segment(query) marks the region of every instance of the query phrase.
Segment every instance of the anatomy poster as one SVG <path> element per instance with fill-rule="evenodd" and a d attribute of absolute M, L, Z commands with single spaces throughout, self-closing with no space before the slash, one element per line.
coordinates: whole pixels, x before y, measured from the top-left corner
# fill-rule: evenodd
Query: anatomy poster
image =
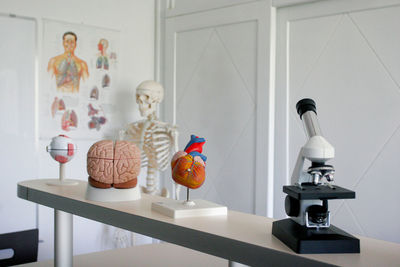
<path fill-rule="evenodd" d="M 110 129 L 114 129 L 113 120 L 116 111 L 115 100 L 117 91 L 119 44 L 120 33 L 118 31 L 89 26 L 81 24 L 73 24 L 51 20 L 43 20 L 43 33 L 40 88 L 39 93 L 39 112 L 40 138 L 48 138 L 60 134 L 65 134 L 73 138 L 84 139 L 97 139 L 103 137 Z"/>

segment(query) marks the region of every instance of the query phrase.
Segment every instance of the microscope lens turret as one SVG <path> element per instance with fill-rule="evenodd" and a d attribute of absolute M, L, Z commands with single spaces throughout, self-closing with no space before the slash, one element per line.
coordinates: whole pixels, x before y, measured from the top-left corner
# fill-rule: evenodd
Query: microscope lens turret
<path fill-rule="evenodd" d="M 314 136 L 323 136 L 321 131 L 317 117 L 316 108 L 316 104 L 314 100 L 306 98 L 299 101 L 296 105 L 297 112 L 299 115 L 308 138 L 310 138 Z"/>

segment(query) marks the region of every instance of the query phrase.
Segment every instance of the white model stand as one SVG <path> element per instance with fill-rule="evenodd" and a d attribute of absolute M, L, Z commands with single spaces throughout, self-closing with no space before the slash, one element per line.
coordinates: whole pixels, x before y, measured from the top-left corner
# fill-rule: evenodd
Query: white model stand
<path fill-rule="evenodd" d="M 152 210 L 172 218 L 177 218 L 196 217 L 203 216 L 226 215 L 227 213 L 227 207 L 219 205 L 215 203 L 200 199 L 188 201 L 176 200 L 167 198 L 161 202 L 152 202 Z"/>
<path fill-rule="evenodd" d="M 71 186 L 78 185 L 78 182 L 73 180 L 65 179 L 65 163 L 60 163 L 59 172 L 59 179 L 55 179 L 46 183 L 47 185 L 54 186 Z"/>
<path fill-rule="evenodd" d="M 87 200 L 103 202 L 111 202 L 130 201 L 137 200 L 141 198 L 141 194 L 139 185 L 133 188 L 125 189 L 108 188 L 106 189 L 96 188 L 88 184 L 87 186 L 86 195 L 85 197 Z"/>

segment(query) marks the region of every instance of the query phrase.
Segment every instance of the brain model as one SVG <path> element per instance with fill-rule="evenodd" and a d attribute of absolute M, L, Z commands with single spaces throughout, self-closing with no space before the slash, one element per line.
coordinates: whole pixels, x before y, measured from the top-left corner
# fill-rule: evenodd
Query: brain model
<path fill-rule="evenodd" d="M 87 154 L 87 171 L 89 175 L 89 184 L 98 188 L 109 188 L 113 186 L 115 188 L 134 188 L 137 184 L 137 177 L 140 172 L 140 166 L 141 162 L 140 157 L 140 150 L 133 143 L 126 141 L 115 141 L 115 143 L 111 140 L 102 140 L 92 145 Z"/>
<path fill-rule="evenodd" d="M 202 147 L 205 143 L 205 139 L 192 135 L 191 139 L 183 151 L 178 151 L 173 157 L 171 162 L 172 174 L 173 180 L 177 183 L 192 189 L 198 188 L 204 183 L 205 179 L 205 164 L 207 157 L 202 154 Z"/>

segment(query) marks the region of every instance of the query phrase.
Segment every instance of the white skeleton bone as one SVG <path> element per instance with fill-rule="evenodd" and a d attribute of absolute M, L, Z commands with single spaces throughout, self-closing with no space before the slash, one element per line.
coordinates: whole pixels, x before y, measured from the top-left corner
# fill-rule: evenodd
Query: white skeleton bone
<path fill-rule="evenodd" d="M 156 116 L 156 106 L 162 101 L 164 90 L 160 83 L 153 81 L 144 81 L 136 88 L 136 102 L 138 103 L 140 112 L 145 119 L 129 124 L 125 129 L 120 131 L 120 139 L 129 140 L 137 144 L 141 151 L 142 167 L 147 167 L 146 188 L 143 190 L 147 193 L 154 194 L 158 193 L 157 171 L 163 171 L 170 166 L 170 156 L 178 150 L 178 146 L 177 142 L 178 134 L 177 127 L 158 120 Z M 175 198 L 178 199 L 180 188 L 176 183 L 175 188 Z M 164 188 L 160 194 L 164 196 L 168 196 L 169 192 Z"/>

